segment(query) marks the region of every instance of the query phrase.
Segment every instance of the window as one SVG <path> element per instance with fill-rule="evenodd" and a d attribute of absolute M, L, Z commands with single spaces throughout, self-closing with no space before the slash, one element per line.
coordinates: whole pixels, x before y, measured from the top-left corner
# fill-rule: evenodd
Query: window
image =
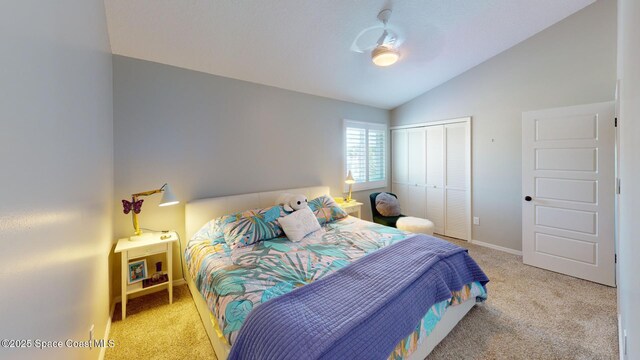
<path fill-rule="evenodd" d="M 349 120 L 344 120 L 345 156 L 345 166 L 344 179 L 351 170 L 353 178 L 356 182 L 353 186 L 353 190 L 357 191 L 385 187 L 387 186 L 386 175 L 386 146 L 387 128 L 385 124 L 361 122 Z M 348 189 L 347 185 L 344 189 Z"/>

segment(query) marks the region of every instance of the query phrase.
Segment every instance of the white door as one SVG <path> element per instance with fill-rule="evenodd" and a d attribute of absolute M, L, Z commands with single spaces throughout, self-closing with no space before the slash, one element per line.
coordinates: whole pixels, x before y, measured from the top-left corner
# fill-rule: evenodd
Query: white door
<path fill-rule="evenodd" d="M 392 130 L 392 191 L 398 195 L 403 214 L 428 219 L 434 222 L 435 227 L 434 232 L 440 234 L 466 240 L 471 239 L 471 161 L 470 118 L 461 118 L 447 121 L 443 124 L 423 125 L 413 128 Z"/>
<path fill-rule="evenodd" d="M 426 218 L 426 197 L 425 188 L 426 166 L 426 154 L 425 150 L 426 142 L 425 138 L 426 134 L 424 127 L 407 129 L 408 147 L 408 194 L 406 214 L 412 216 L 422 218 Z"/>
<path fill-rule="evenodd" d="M 522 182 L 523 259 L 524 263 L 611 286 L 615 286 L 614 213 L 614 102 L 601 103 L 528 112 L 523 113 L 522 134 Z"/>
<path fill-rule="evenodd" d="M 427 201 L 426 218 L 430 220 L 434 223 L 434 232 L 438 234 L 444 234 L 444 161 L 444 125 L 430 126 L 426 128 L 426 195 Z"/>
<path fill-rule="evenodd" d="M 410 207 L 409 194 L 409 186 L 406 184 L 396 183 L 392 183 L 392 192 L 397 196 L 400 206 L 402 214 L 409 215 L 407 211 Z"/>
<path fill-rule="evenodd" d="M 425 159 L 426 155 L 425 148 L 426 144 L 425 137 L 426 132 L 424 128 L 407 129 L 408 143 L 408 183 L 415 185 L 425 185 L 426 163 Z"/>
<path fill-rule="evenodd" d="M 444 125 L 445 153 L 445 186 L 444 190 L 445 212 L 445 229 L 444 234 L 451 237 L 462 239 L 469 241 L 471 236 L 471 194 L 470 173 L 471 169 L 470 162 L 470 128 L 468 122 L 457 123 Z"/>
<path fill-rule="evenodd" d="M 424 186 L 410 184 L 407 189 L 407 193 L 406 210 L 405 215 L 421 218 L 426 218 L 426 194 Z"/>
<path fill-rule="evenodd" d="M 399 200 L 401 211 L 406 212 L 408 201 L 408 187 L 407 183 L 408 179 L 408 132 L 404 129 L 400 129 L 391 131 L 392 153 L 392 192 L 396 194 Z"/>
<path fill-rule="evenodd" d="M 407 130 L 402 129 L 392 131 L 392 183 L 406 183 L 408 180 L 408 147 Z"/>

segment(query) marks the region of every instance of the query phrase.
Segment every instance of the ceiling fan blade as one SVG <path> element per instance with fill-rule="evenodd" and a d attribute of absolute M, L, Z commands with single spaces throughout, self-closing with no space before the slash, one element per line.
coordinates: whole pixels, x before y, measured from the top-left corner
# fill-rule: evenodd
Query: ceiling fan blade
<path fill-rule="evenodd" d="M 378 38 L 377 45 L 383 45 L 388 35 L 388 33 L 386 29 L 385 29 L 383 33 L 379 39 Z"/>

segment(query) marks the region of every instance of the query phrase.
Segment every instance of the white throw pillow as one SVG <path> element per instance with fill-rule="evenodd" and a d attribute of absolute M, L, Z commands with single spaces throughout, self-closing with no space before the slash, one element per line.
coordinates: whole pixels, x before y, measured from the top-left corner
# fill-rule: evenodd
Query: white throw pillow
<path fill-rule="evenodd" d="M 291 241 L 295 242 L 299 241 L 309 234 L 320 229 L 321 227 L 316 217 L 309 207 L 307 207 L 296 211 L 289 215 L 279 218 L 278 221 L 286 235 Z"/>

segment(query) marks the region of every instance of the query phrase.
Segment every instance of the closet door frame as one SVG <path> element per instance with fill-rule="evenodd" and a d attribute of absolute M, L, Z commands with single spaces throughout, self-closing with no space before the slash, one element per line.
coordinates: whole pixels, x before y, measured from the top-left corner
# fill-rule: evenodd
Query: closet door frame
<path fill-rule="evenodd" d="M 472 116 L 436 121 L 389 127 L 390 134 L 389 135 L 391 139 L 391 131 L 395 130 L 416 128 L 459 123 L 466 123 L 467 130 L 465 140 L 466 144 L 465 145 L 469 151 L 466 161 L 466 177 L 465 182 L 467 187 L 466 196 L 466 200 L 468 205 L 466 217 L 467 219 L 467 238 L 462 240 L 472 241 L 473 208 L 472 197 L 472 153 L 473 155 L 471 139 L 471 124 Z M 446 195 L 445 197 L 445 211 L 446 213 Z M 446 163 L 446 150 L 445 152 L 445 165 Z M 393 170 L 393 164 L 389 167 Z M 446 137 L 444 140 L 446 145 Z M 392 153 L 390 157 L 394 157 Z M 445 177 L 446 175 L 446 167 L 445 169 Z M 446 223 L 446 215 L 445 217 L 445 225 Z M 391 175 L 393 178 L 393 173 Z"/>

